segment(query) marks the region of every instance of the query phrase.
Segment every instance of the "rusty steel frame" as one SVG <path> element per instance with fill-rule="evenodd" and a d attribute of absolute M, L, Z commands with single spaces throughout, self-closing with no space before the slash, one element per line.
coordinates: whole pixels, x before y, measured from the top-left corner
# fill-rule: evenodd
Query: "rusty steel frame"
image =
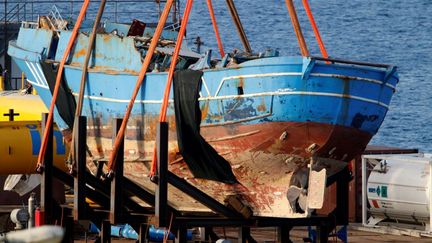
<path fill-rule="evenodd" d="M 53 215 L 54 200 L 52 196 L 53 194 L 53 161 L 53 127 L 51 122 L 51 126 L 46 126 L 48 122 L 48 113 L 42 113 L 42 132 L 47 134 L 47 143 L 46 152 L 44 155 L 43 160 L 45 161 L 43 173 L 41 175 L 42 179 L 41 182 L 40 209 L 41 214 L 42 212 L 43 222 L 46 224 L 52 223 Z"/>
<path fill-rule="evenodd" d="M 101 238 L 104 242 L 110 242 L 110 237 L 107 230 L 112 223 L 129 223 L 139 228 L 141 242 L 145 242 L 148 233 L 145 229 L 151 224 L 162 226 L 172 225 L 172 231 L 176 233 L 179 242 L 186 242 L 186 229 L 190 227 L 206 227 L 210 231 L 207 237 L 212 234 L 212 227 L 221 226 L 239 227 L 239 242 L 255 242 L 250 233 L 250 228 L 271 227 L 277 227 L 278 231 L 277 242 L 289 242 L 289 231 L 295 226 L 316 226 L 318 230 L 318 242 L 327 242 L 329 233 L 338 225 L 344 225 L 348 223 L 348 185 L 350 178 L 349 169 L 344 169 L 328 181 L 337 183 L 337 205 L 334 211 L 326 216 L 315 216 L 308 218 L 288 218 L 258 217 L 244 218 L 238 213 L 215 200 L 168 170 L 167 146 L 168 142 L 168 124 L 164 122 L 158 125 L 158 177 L 155 194 L 148 191 L 129 179 L 118 174 L 112 182 L 102 181 L 81 168 L 78 169 L 75 179 L 70 175 L 60 170 L 50 163 L 49 155 L 52 155 L 52 143 L 48 148 L 51 152 L 46 153 L 46 167 L 42 173 L 43 181 L 41 188 L 41 199 L 46 223 L 50 223 L 55 216 L 52 213 L 53 201 L 51 197 L 52 189 L 52 180 L 55 176 L 65 184 L 77 186 L 74 196 L 75 207 L 71 213 L 78 217 L 74 219 L 84 219 L 83 212 L 87 218 L 91 218 L 101 224 L 103 228 Z M 207 216 L 190 214 L 189 216 L 170 207 L 167 198 L 168 184 L 172 185 L 217 213 Z M 86 117 L 79 117 L 76 124 L 78 128 L 75 132 L 79 133 L 77 137 L 77 157 L 85 160 L 86 122 Z M 154 211 L 146 209 L 124 195 L 136 196 L 147 203 L 154 206 Z M 105 210 L 95 211 L 85 203 L 86 196 L 102 206 Z M 114 129 L 117 134 L 121 119 L 116 119 Z M 119 156 L 116 166 L 123 166 L 123 157 Z M 70 216 L 66 215 L 64 222 L 68 223 Z M 172 223 L 168 220 L 172 216 Z M 50 140 L 54 139 L 51 133 Z M 83 163 L 78 163 L 80 168 Z M 111 193 L 109 188 L 111 182 Z"/>
<path fill-rule="evenodd" d="M 111 180 L 110 203 L 110 224 L 118 224 L 121 220 L 123 208 L 122 209 L 123 202 L 123 198 L 124 194 L 122 192 L 124 191 L 123 187 L 124 175 L 123 176 L 124 168 L 124 163 L 122 158 L 124 157 L 124 136 L 120 139 L 119 150 L 117 154 L 116 161 L 114 168 L 115 173 L 116 171 L 116 176 Z M 115 139 L 122 123 L 122 119 L 114 119 L 113 130 L 113 143 Z"/>
<path fill-rule="evenodd" d="M 76 134 L 75 143 L 75 151 L 70 152 L 75 154 L 77 168 L 76 169 L 76 175 L 74 178 L 74 195 L 75 193 L 74 202 L 74 220 L 79 220 L 86 219 L 87 213 L 87 206 L 85 201 L 86 179 L 86 130 L 87 122 L 86 117 L 80 116 L 75 117 L 74 128 Z"/>

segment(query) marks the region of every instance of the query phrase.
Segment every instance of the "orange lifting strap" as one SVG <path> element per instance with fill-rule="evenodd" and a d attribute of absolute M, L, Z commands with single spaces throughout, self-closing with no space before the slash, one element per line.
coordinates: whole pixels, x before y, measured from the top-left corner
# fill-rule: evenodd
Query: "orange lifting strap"
<path fill-rule="evenodd" d="M 120 144 L 124 137 L 125 132 L 128 120 L 131 112 L 138 93 L 143 81 L 155 50 L 160 37 L 173 4 L 173 0 L 168 0 L 165 5 L 164 9 L 154 34 L 147 53 L 146 55 L 141 69 L 130 101 L 125 114 L 120 128 L 115 140 L 113 150 L 112 150 L 108 165 L 108 175 L 112 175 L 114 171 L 111 169 L 114 167 Z"/>
<path fill-rule="evenodd" d="M 166 85 L 159 118 L 161 123 L 166 121 L 167 106 L 168 106 L 170 91 L 174 74 L 175 69 L 180 51 L 185 33 L 191 9 L 192 9 L 193 0 L 188 0 L 185 9 L 182 20 L 180 29 L 178 35 L 174 52 L 172 57 Z M 157 153 L 157 149 L 155 144 L 153 155 L 150 173 L 151 176 L 155 175 L 156 171 Z"/>
<path fill-rule="evenodd" d="M 299 23 L 294 5 L 292 0 L 286 0 L 286 3 L 289 13 L 293 27 L 298 40 L 302 56 L 309 56 L 309 54 L 307 46 L 302 33 L 301 28 Z"/>
<path fill-rule="evenodd" d="M 219 31 L 217 25 L 216 19 L 215 17 L 213 8 L 211 0 L 207 0 L 207 4 L 210 15 L 212 22 L 213 26 L 217 41 L 218 46 L 220 53 L 222 59 L 225 55 L 222 43 L 220 38 Z"/>
<path fill-rule="evenodd" d="M 302 0 L 303 4 L 309 19 L 314 32 L 316 38 L 321 52 L 324 58 L 328 58 L 328 55 L 326 49 L 322 40 L 317 26 L 315 22 L 314 18 L 310 9 L 309 4 L 307 0 Z"/>
<path fill-rule="evenodd" d="M 43 137 L 42 143 L 40 149 L 36 170 L 37 172 L 41 172 L 44 165 L 44 159 L 48 140 L 49 128 L 52 127 L 53 119 L 53 114 L 57 98 L 64 66 L 71 50 L 75 41 L 78 31 L 85 16 L 90 0 L 85 0 L 82 6 L 76 23 L 74 27 L 66 49 L 59 65 L 58 74 L 57 72 L 55 87 L 52 95 L 53 97 L 50 106 L 49 113 L 44 132 Z"/>

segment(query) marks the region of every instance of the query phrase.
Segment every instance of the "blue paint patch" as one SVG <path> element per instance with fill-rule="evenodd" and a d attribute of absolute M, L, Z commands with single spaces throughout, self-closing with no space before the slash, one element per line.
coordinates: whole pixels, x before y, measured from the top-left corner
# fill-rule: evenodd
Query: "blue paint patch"
<path fill-rule="evenodd" d="M 63 143 L 63 137 L 60 131 L 55 130 L 53 133 L 55 139 L 56 147 L 56 151 L 57 155 L 64 155 L 65 153 L 65 145 Z"/>
<path fill-rule="evenodd" d="M 39 132 L 36 128 L 36 125 L 27 125 L 26 127 L 30 129 L 30 133 L 32 145 L 32 155 L 38 155 L 40 150 L 41 142 L 41 136 Z M 63 143 L 63 138 L 61 132 L 56 130 L 52 133 L 55 139 L 56 147 L 56 154 L 59 155 L 64 155 L 66 151 L 65 145 Z"/>
<path fill-rule="evenodd" d="M 38 130 L 32 130 L 31 128 L 30 132 L 32 144 L 32 155 L 38 155 L 39 153 L 40 148 L 41 144 L 41 138 L 40 134 Z"/>

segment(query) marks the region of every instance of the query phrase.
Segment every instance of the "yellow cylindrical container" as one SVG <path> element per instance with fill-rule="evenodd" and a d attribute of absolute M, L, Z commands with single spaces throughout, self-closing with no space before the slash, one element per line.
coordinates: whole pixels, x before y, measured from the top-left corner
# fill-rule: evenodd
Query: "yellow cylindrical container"
<path fill-rule="evenodd" d="M 41 144 L 42 139 L 41 124 L 39 121 L 15 121 L 13 122 L 0 122 L 0 175 L 15 174 L 24 174 L 35 173 L 37 158 Z M 67 147 L 63 142 L 63 138 L 61 132 L 57 129 L 54 130 L 53 152 L 54 164 L 59 168 L 66 171 L 65 161 L 67 153 L 68 155 Z"/>
<path fill-rule="evenodd" d="M 3 115 L 9 112 L 9 109 L 13 109 L 15 113 L 20 114 L 15 116 L 14 117 L 14 121 L 32 121 L 41 120 L 42 113 L 48 113 L 48 110 L 45 105 L 42 101 L 39 96 L 33 95 L 22 95 L 19 93 L 10 93 L 12 94 L 6 93 L 8 94 L 0 95 L 0 121 L 8 121 L 9 117 Z"/>

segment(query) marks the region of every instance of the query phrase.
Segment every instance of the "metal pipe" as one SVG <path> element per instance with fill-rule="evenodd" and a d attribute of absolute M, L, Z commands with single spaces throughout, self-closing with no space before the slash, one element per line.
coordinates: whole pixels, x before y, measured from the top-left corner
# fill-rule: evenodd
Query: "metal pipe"
<path fill-rule="evenodd" d="M 286 5 L 288 9 L 292 24 L 299 43 L 300 48 L 302 56 L 309 56 L 309 54 L 307 46 L 302 33 L 301 28 L 299 23 L 294 5 L 292 0 L 286 0 Z"/>
<path fill-rule="evenodd" d="M 226 0 L 230 13 L 234 23 L 235 24 L 241 40 L 246 52 L 251 53 L 251 51 L 252 51 L 248 40 L 243 27 L 240 20 L 238 13 L 234 4 L 233 0 Z"/>

